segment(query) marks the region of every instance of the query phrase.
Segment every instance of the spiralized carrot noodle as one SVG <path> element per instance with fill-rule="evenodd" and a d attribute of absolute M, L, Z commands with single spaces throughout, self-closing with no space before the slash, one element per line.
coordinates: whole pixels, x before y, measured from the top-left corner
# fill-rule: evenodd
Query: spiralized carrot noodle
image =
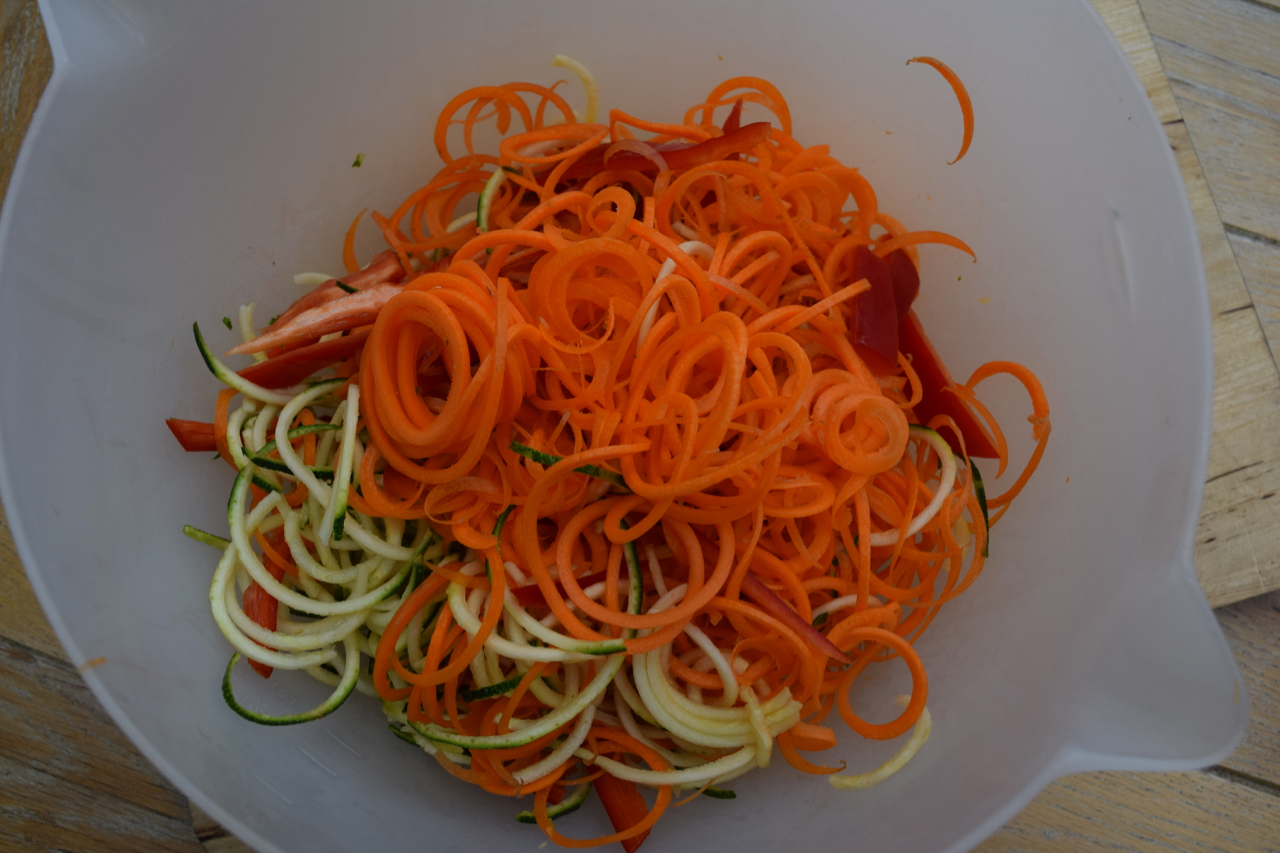
<path fill-rule="evenodd" d="M 970 146 L 974 130 L 974 116 L 972 102 L 967 90 L 960 78 L 947 64 L 933 57 L 919 56 L 908 60 L 906 64 L 919 63 L 925 64 L 936 69 L 952 87 L 962 112 L 963 126 L 963 135 L 960 150 L 953 160 L 949 161 L 949 165 L 956 163 L 966 154 Z"/>
<path fill-rule="evenodd" d="M 370 212 L 392 250 L 361 270 L 353 248 L 357 215 L 341 247 L 348 275 L 323 284 L 269 339 L 291 341 L 218 396 L 211 430 L 219 454 L 240 471 L 230 505 L 231 533 L 211 593 L 216 621 L 238 650 L 263 670 L 301 668 L 336 687 L 330 702 L 295 718 L 266 718 L 228 702 L 257 722 L 298 722 L 331 712 L 360 680 L 379 695 L 396 732 L 433 755 L 447 773 L 499 796 L 537 795 L 525 819 L 563 846 L 640 845 L 679 791 L 715 790 L 780 753 L 795 769 L 824 776 L 842 768 L 803 757 L 848 738 L 892 739 L 927 730 L 928 666 L 914 645 L 945 604 L 976 583 L 987 557 L 987 493 L 965 450 L 975 427 L 993 435 L 1002 473 L 1012 446 L 976 391 L 990 375 L 1009 374 L 1029 392 L 1035 451 L 989 504 L 997 519 L 1028 484 L 1050 436 L 1048 395 L 1029 368 L 1006 360 L 979 367 L 967 384 L 934 387 L 946 369 L 898 346 L 923 255 L 972 249 L 959 238 L 881 213 L 874 188 L 826 147 L 797 141 L 784 95 L 767 80 L 740 76 L 717 86 L 678 121 L 611 110 L 607 124 L 581 123 L 557 89 L 523 83 L 472 88 L 445 104 L 432 138 L 446 165 L 389 216 Z M 850 701 L 867 667 L 906 665 L 913 686 L 901 713 L 887 721 L 858 717 Z M 586 785 L 596 786 L 616 832 L 580 840 L 560 814 L 576 806 Z M 965 118 L 964 156 L 972 135 L 972 111 L 960 82 L 938 61 L 921 57 L 955 85 Z M 478 149 L 490 123 L 502 139 L 492 151 Z M 878 779 L 901 766 L 924 739 L 918 737 Z"/>

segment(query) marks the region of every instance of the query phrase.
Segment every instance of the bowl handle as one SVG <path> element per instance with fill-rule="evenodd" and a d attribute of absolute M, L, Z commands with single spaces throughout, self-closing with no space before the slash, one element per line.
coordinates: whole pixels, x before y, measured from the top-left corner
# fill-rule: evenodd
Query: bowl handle
<path fill-rule="evenodd" d="M 1242 740 L 1249 718 L 1244 681 L 1231 651 L 1196 579 L 1189 552 L 1184 562 L 1138 594 L 1125 599 L 1139 603 L 1113 621 L 1114 628 L 1092 673 L 1084 680 L 1070 717 L 1075 723 L 1056 763 L 1060 774 L 1097 770 L 1171 771 L 1192 769 L 1213 764 L 1228 756 Z"/>

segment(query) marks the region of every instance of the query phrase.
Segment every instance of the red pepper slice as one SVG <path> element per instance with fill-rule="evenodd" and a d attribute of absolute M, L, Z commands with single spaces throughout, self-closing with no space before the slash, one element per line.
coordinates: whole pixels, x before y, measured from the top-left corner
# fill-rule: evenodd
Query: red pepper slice
<path fill-rule="evenodd" d="M 898 340 L 898 315 L 894 282 L 889 265 L 865 246 L 856 246 L 852 281 L 866 279 L 870 287 L 855 297 L 855 314 L 852 340 L 855 350 L 875 375 L 882 376 L 894 373 L 897 368 Z"/>
<path fill-rule="evenodd" d="M 623 780 L 605 773 L 595 779 L 592 783 L 616 832 L 621 832 L 641 822 L 648 814 L 650 809 L 634 782 Z M 634 853 L 649 835 L 649 829 L 630 838 L 620 841 L 626 853 Z"/>
<path fill-rule="evenodd" d="M 340 298 L 355 290 L 365 289 L 380 283 L 396 283 L 402 280 L 405 274 L 395 250 L 388 249 L 376 255 L 366 267 L 337 279 L 328 280 L 298 299 L 276 318 L 273 324 L 283 324 L 304 311 Z M 346 285 L 346 290 L 338 285 Z"/>
<path fill-rule="evenodd" d="M 945 390 L 955 385 L 948 371 L 924 332 L 922 325 L 913 311 L 909 311 L 899 330 L 899 345 L 901 352 L 911 358 L 912 365 L 920 381 L 923 393 L 921 401 L 913 411 L 921 423 L 928 423 L 930 419 L 940 414 L 948 415 L 953 419 L 964 438 L 965 447 L 970 457 L 989 458 L 999 457 L 993 439 L 976 414 L 955 394 Z M 955 452 L 961 452 L 958 443 L 949 431 L 943 431 L 944 436 Z"/>
<path fill-rule="evenodd" d="M 217 448 L 213 424 L 209 423 L 171 418 L 165 421 L 166 425 L 185 451 L 192 452 L 215 452 Z"/>
<path fill-rule="evenodd" d="M 892 281 L 897 313 L 897 325 L 901 325 L 919 292 L 920 282 L 919 274 L 914 262 L 901 248 L 888 254 L 884 259 L 888 267 Z"/>
<path fill-rule="evenodd" d="M 254 623 L 270 631 L 275 631 L 277 627 L 279 602 L 253 580 L 244 592 L 242 606 L 245 613 Z M 250 666 L 264 678 L 269 678 L 273 671 L 272 667 L 250 659 Z M 265 566 L 276 580 L 282 580 L 284 573 L 281 569 L 269 563 Z"/>
<path fill-rule="evenodd" d="M 363 289 L 381 283 L 397 283 L 405 277 L 405 272 L 397 254 L 393 249 L 387 249 L 376 255 L 364 268 L 336 280 L 355 289 Z"/>
<path fill-rule="evenodd" d="M 662 155 L 669 168 L 674 171 L 684 171 L 704 164 L 728 159 L 731 155 L 751 150 L 770 139 L 772 131 L 769 122 L 756 122 L 689 147 L 676 150 L 663 150 Z M 562 179 L 566 181 L 595 174 L 604 170 L 636 171 L 644 173 L 653 173 L 657 171 L 656 165 L 646 157 L 636 154 L 621 154 L 610 159 L 606 165 L 602 159 L 607 146 L 600 146 L 586 154 L 565 172 Z"/>
<path fill-rule="evenodd" d="M 284 388 L 295 385 L 320 370 L 351 358 L 360 350 L 372 330 L 372 326 L 355 329 L 350 335 L 314 343 L 294 349 L 238 371 L 240 376 L 265 388 L 274 389 Z"/>

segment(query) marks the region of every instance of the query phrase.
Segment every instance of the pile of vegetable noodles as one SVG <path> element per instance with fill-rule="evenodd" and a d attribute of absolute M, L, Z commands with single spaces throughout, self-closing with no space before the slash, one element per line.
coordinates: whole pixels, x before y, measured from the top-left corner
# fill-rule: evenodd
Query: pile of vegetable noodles
<path fill-rule="evenodd" d="M 899 769 L 929 736 L 926 672 L 912 643 L 983 568 L 990 529 L 1035 470 L 1050 432 L 1048 401 L 1033 374 L 1014 362 L 985 364 L 964 385 L 952 381 L 910 308 L 919 286 L 917 244 L 969 248 L 948 234 L 906 228 L 880 209 L 871 185 L 822 146 L 796 142 L 786 101 L 768 81 L 742 77 L 720 84 L 673 125 L 612 111 L 597 124 L 595 82 L 573 60 L 561 59 L 586 85 L 589 104 L 581 120 L 556 89 L 523 83 L 470 89 L 445 105 L 434 134 L 443 169 L 388 216 L 371 214 L 389 247 L 361 269 L 352 247 L 359 216 L 345 241 L 346 276 L 299 275 L 315 288 L 257 333 L 251 305 L 240 310 L 241 353 L 256 361 L 236 372 L 214 355 L 196 327 L 202 357 L 227 388 L 218 395 L 212 423 L 169 421 L 185 448 L 217 451 L 237 472 L 228 508 L 230 539 L 188 528 L 188 533 L 223 550 L 210 593 L 214 619 L 236 649 L 222 686 L 231 708 L 259 724 L 290 724 L 324 716 L 356 689 L 380 697 L 395 734 L 429 752 L 446 772 L 498 795 L 535 797 L 520 816 L 566 847 L 621 841 L 633 851 L 680 791 L 730 797 L 724 783 L 781 755 L 789 765 L 843 787 L 867 787 Z M 993 374 L 1011 374 L 1030 394 L 1034 453 L 1006 492 L 987 499 L 973 456 L 1009 461 L 1005 439 L 974 388 Z M 306 713 L 276 718 L 245 709 L 232 694 L 231 669 L 242 654 L 259 673 L 298 668 L 335 687 L 330 699 Z M 810 756 L 837 744 L 836 717 L 861 738 L 892 739 L 914 731 L 893 760 L 871 773 L 847 774 Z M 871 723 L 850 707 L 855 682 L 871 664 L 907 667 L 912 692 Z M 617 832 L 591 841 L 569 838 L 553 820 L 577 808 L 594 788 Z M 495 154 L 474 149 L 476 130 L 491 122 L 502 137 Z M 962 95 L 967 147 L 972 118 Z"/>

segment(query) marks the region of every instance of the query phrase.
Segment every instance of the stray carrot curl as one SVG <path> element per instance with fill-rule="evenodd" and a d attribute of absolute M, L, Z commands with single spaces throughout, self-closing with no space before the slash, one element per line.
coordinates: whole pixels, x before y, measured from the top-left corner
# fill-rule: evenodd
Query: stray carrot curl
<path fill-rule="evenodd" d="M 953 89 L 961 109 L 964 125 L 962 144 L 959 152 L 949 165 L 956 163 L 963 157 L 969 148 L 972 140 L 974 125 L 974 117 L 972 103 L 966 88 L 956 73 L 947 65 L 940 60 L 931 57 L 921 56 L 907 60 L 907 65 L 918 62 L 928 65 L 938 70 Z"/>

